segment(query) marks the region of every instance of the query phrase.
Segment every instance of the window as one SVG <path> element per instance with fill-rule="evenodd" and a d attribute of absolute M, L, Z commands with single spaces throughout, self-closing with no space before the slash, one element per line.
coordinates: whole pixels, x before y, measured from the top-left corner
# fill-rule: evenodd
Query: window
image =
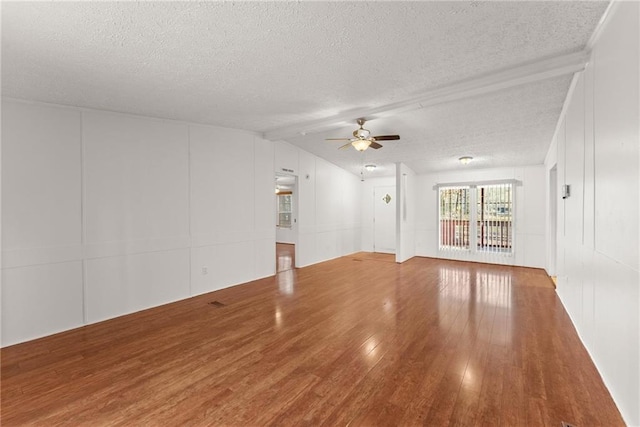
<path fill-rule="evenodd" d="M 278 219 L 277 226 L 285 228 L 291 228 L 292 217 L 291 198 L 292 198 L 291 194 L 278 194 L 277 198 L 278 200 Z"/>
<path fill-rule="evenodd" d="M 510 253 L 512 246 L 512 203 L 511 184 L 501 184 L 497 185 L 484 185 L 476 187 L 477 195 L 477 246 L 478 250 Z"/>
<path fill-rule="evenodd" d="M 440 189 L 440 249 L 469 249 L 470 194 L 470 187 L 449 187 Z"/>
<path fill-rule="evenodd" d="M 500 184 L 461 186 L 439 187 L 439 246 L 441 250 L 458 250 L 492 252 L 508 254 L 512 253 L 513 235 L 513 212 L 512 183 Z"/>

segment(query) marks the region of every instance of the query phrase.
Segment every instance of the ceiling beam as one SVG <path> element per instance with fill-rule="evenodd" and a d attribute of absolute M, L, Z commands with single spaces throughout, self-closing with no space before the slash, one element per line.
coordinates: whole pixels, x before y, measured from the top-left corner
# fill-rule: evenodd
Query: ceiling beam
<path fill-rule="evenodd" d="M 345 111 L 329 117 L 265 131 L 263 135 L 265 139 L 274 140 L 328 130 L 342 126 L 347 123 L 356 123 L 357 118 L 363 117 L 370 121 L 377 118 L 393 116 L 403 112 L 419 109 L 443 103 L 475 96 L 573 73 L 583 70 L 589 58 L 590 52 L 585 50 L 580 52 L 558 56 L 524 64 L 514 67 L 500 70 L 475 77 L 437 88 L 424 91 L 419 94 L 401 101 L 373 108 L 359 108 Z"/>

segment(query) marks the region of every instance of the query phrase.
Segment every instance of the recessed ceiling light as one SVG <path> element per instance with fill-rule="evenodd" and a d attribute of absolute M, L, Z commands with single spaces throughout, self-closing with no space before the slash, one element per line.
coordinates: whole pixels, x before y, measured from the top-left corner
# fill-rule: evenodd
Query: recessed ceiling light
<path fill-rule="evenodd" d="M 461 163 L 465 165 L 469 163 L 473 160 L 473 157 L 469 156 L 463 156 L 458 159 Z"/>
<path fill-rule="evenodd" d="M 363 167 L 368 171 L 372 171 L 378 167 L 374 164 L 368 164 Z"/>

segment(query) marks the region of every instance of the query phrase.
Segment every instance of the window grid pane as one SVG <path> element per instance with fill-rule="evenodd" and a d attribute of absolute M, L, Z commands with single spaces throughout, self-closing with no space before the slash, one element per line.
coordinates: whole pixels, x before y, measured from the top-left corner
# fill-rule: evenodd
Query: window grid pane
<path fill-rule="evenodd" d="M 512 249 L 512 215 L 513 211 L 512 198 L 512 184 L 501 184 L 497 185 L 486 185 L 477 187 L 477 250 L 484 251 L 504 253 L 511 253 Z"/>
<path fill-rule="evenodd" d="M 292 196 L 289 194 L 285 195 L 278 195 L 278 222 L 276 226 L 286 228 L 291 228 L 292 224 L 291 221 L 292 213 L 291 206 L 291 202 Z"/>
<path fill-rule="evenodd" d="M 447 250 L 466 250 L 470 249 L 469 240 L 470 198 L 470 191 L 469 187 L 444 187 L 439 189 L 440 211 L 439 219 L 440 225 L 440 249 Z"/>

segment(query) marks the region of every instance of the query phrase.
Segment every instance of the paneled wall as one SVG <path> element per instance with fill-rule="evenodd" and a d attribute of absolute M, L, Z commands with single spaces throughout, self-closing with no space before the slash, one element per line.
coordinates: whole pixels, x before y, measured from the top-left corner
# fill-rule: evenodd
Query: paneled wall
<path fill-rule="evenodd" d="M 2 344 L 6 345 L 82 325 L 84 321 L 83 291 L 81 174 L 82 138 L 81 115 L 78 111 L 3 102 L 2 111 L 2 237 L 3 260 L 2 281 Z"/>
<path fill-rule="evenodd" d="M 275 202 L 273 188 L 274 148 L 272 143 L 248 132 L 102 112 L 5 100 L 2 109 L 3 164 L 2 169 L 3 234 L 2 239 L 2 346 L 9 345 L 274 274 L 275 266 Z"/>
<path fill-rule="evenodd" d="M 186 125 L 94 112 L 81 112 L 82 158 L 78 166 L 82 168 L 82 203 L 83 221 L 77 224 L 83 235 L 83 253 L 85 313 L 87 324 L 184 298 L 189 297 L 189 148 L 188 129 Z"/>
<path fill-rule="evenodd" d="M 274 173 L 289 169 L 299 176 L 299 267 L 360 250 L 360 190 L 358 178 L 329 163 L 288 144 L 269 142 L 250 132 L 97 111 L 3 99 L 2 114 L 2 346 L 6 346 L 271 275 L 275 272 L 275 214 Z"/>
<path fill-rule="evenodd" d="M 275 203 L 273 161 L 273 144 L 250 134 L 238 131 L 201 126 L 190 126 L 190 153 L 191 175 L 190 189 L 192 246 L 191 251 L 191 272 L 192 294 L 198 294 L 273 274 L 275 258 Z"/>
<path fill-rule="evenodd" d="M 276 172 L 283 172 L 298 176 L 298 211 L 297 215 L 298 227 L 296 265 L 300 267 L 331 259 L 359 251 L 361 235 L 361 187 L 359 178 L 328 162 L 285 142 L 277 141 L 275 145 L 275 156 Z"/>
<path fill-rule="evenodd" d="M 557 257 L 558 293 L 627 423 L 640 426 L 640 277 L 639 273 L 640 113 L 638 103 L 640 96 L 638 77 L 640 73 L 639 28 L 640 4 L 636 2 L 616 2 L 612 7 L 593 49 L 591 60 L 584 71 L 576 75 L 546 162 L 548 177 L 553 167 L 557 167 L 558 195 L 563 184 L 571 185 L 571 197 L 557 200 Z"/>
<path fill-rule="evenodd" d="M 416 201 L 416 255 L 422 256 L 463 260 L 543 268 L 545 264 L 545 170 L 543 165 L 533 166 L 493 169 L 462 170 L 417 176 L 415 193 Z M 438 227 L 438 190 L 433 187 L 437 184 L 490 181 L 507 179 L 516 180 L 514 200 L 514 253 L 508 256 L 500 254 L 445 251 L 440 251 L 438 247 L 439 232 Z"/>
<path fill-rule="evenodd" d="M 417 194 L 416 190 L 417 176 L 412 170 L 402 163 L 396 164 L 396 193 L 398 196 L 396 202 L 396 262 L 400 263 L 410 259 L 416 255 L 416 204 Z"/>

